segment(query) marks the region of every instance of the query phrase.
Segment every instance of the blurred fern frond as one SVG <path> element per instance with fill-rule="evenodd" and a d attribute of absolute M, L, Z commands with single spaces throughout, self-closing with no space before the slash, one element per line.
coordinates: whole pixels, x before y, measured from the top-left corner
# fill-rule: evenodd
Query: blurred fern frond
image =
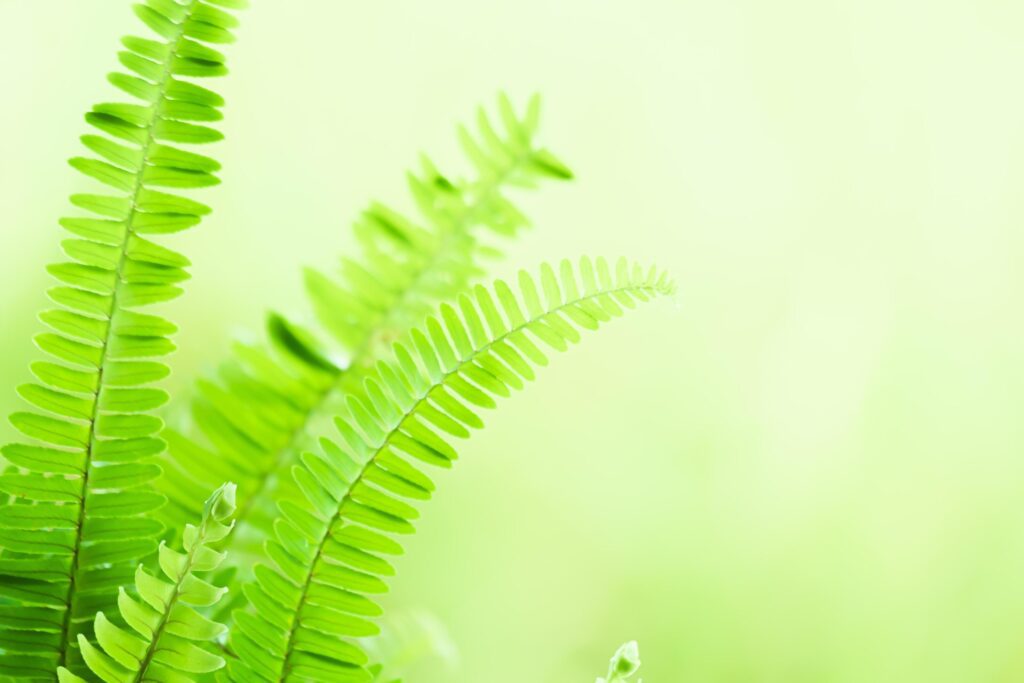
<path fill-rule="evenodd" d="M 553 154 L 535 142 L 541 112 L 539 98 L 533 97 L 521 116 L 504 95 L 497 106 L 502 133 L 482 108 L 478 113 L 476 135 L 461 127 L 458 136 L 477 173 L 467 182 L 453 182 L 424 157 L 420 173 L 408 175 L 408 186 L 421 218 L 418 222 L 376 202 L 356 221 L 355 230 L 362 253 L 359 260 L 343 258 L 337 275 L 307 270 L 305 279 L 318 327 L 329 342 L 276 314 L 268 318 L 269 345 L 236 345 L 231 358 L 220 368 L 217 379 L 198 382 L 191 406 L 192 429 L 185 433 L 170 430 L 165 436 L 171 446 L 162 462 L 165 473 L 159 486 L 171 503 L 161 512 L 169 527 L 192 515 L 199 492 L 226 478 L 239 483 L 239 529 L 233 541 L 233 559 L 243 562 L 271 530 L 281 486 L 289 483 L 278 476 L 296 462 L 298 450 L 317 436 L 317 420 L 330 415 L 333 406 L 361 390 L 365 378 L 392 342 L 422 320 L 438 302 L 452 301 L 483 273 L 482 262 L 498 253 L 487 236 L 514 237 L 530 223 L 505 194 L 508 187 L 532 188 L 545 179 L 569 179 L 573 175 Z"/>

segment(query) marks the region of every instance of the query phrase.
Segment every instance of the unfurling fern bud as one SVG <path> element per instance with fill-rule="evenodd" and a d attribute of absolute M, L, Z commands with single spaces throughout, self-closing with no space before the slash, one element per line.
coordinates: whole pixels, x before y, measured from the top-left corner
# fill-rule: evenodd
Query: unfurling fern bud
<path fill-rule="evenodd" d="M 621 646 L 611 658 L 607 678 L 599 678 L 596 683 L 623 683 L 639 669 L 641 664 L 637 641 L 629 641 Z"/>

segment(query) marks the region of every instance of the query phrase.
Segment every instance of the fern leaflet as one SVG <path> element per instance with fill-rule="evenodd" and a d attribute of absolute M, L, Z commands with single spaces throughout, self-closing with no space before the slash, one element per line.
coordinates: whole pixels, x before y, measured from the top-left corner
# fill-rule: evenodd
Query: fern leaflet
<path fill-rule="evenodd" d="M 243 589 L 252 607 L 235 613 L 228 643 L 238 658 L 229 660 L 225 677 L 232 681 L 372 681 L 364 652 L 349 639 L 377 633 L 370 619 L 381 611 L 367 595 L 384 592 L 393 567 L 381 556 L 401 553 L 401 547 L 389 534 L 411 534 L 417 511 L 410 503 L 429 499 L 435 487 L 418 463 L 449 468 L 457 455 L 445 435 L 463 438 L 484 425 L 475 409 L 495 407 L 494 396 L 504 397 L 534 378 L 533 366 L 547 364 L 547 357 L 535 341 L 561 352 L 580 339 L 579 328 L 594 329 L 639 302 L 673 290 L 665 275 L 620 261 L 613 276 L 605 260 L 582 259 L 578 275 L 567 261 L 562 263 L 558 275 L 546 264 L 539 273 L 543 302 L 535 280 L 525 272 L 519 274 L 520 297 L 503 281 L 495 282 L 494 295 L 481 285 L 458 298 L 457 308 L 447 304 L 403 343 L 395 343 L 393 363 L 379 362 L 365 382 L 364 398 L 348 396 L 348 417 L 335 420 L 344 446 L 324 437 L 319 454 L 306 451 L 291 472 L 299 494 L 281 498 L 273 535 L 264 548 L 272 563 L 255 566 L 255 580 Z"/>
<path fill-rule="evenodd" d="M 182 255 L 149 239 L 193 227 L 210 210 L 198 202 L 153 188 L 197 188 L 216 184 L 218 163 L 205 156 L 180 149 L 173 143 L 197 144 L 218 141 L 222 134 L 204 123 L 221 119 L 221 97 L 189 80 L 225 74 L 225 57 L 210 45 L 231 42 L 237 21 L 228 10 L 242 7 L 243 0 L 149 0 L 136 6 L 136 13 L 162 40 L 125 37 L 119 59 L 128 72 L 111 73 L 109 81 L 142 104 L 98 104 L 85 118 L 102 135 L 84 135 L 81 141 L 96 157 L 76 157 L 69 163 L 82 173 L 116 191 L 111 194 L 75 194 L 70 202 L 92 216 L 61 219 L 62 226 L 76 237 L 62 244 L 71 261 L 50 266 L 49 272 L 63 284 L 48 292 L 58 307 L 39 316 L 52 331 L 36 336 L 36 344 L 53 359 L 32 365 L 38 382 L 19 387 L 20 395 L 37 410 L 12 414 L 11 423 L 34 443 L 5 445 L 2 455 L 18 469 L 0 476 L 0 489 L 14 500 L 0 509 L 0 649 L 5 675 L 53 681 L 55 666 L 63 665 L 76 672 L 84 671 L 77 645 L 80 635 L 89 635 L 92 615 L 111 606 L 116 587 L 130 581 L 136 561 L 154 551 L 161 524 L 145 515 L 163 503 L 163 497 L 144 488 L 161 470 L 150 460 L 163 450 L 160 419 L 148 414 L 167 400 L 165 392 L 149 386 L 169 373 L 157 359 L 171 352 L 174 326 L 162 318 L 136 309 L 178 297 L 189 261 Z"/>

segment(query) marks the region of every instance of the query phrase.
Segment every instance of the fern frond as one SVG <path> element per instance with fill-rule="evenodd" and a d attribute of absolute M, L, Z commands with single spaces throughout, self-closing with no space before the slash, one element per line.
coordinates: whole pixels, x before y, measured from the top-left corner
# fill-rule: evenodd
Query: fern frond
<path fill-rule="evenodd" d="M 138 312 L 139 308 L 178 297 L 190 263 L 184 256 L 150 239 L 195 226 L 210 209 L 198 202 L 163 191 L 167 188 L 197 188 L 215 184 L 219 164 L 211 158 L 178 148 L 177 143 L 196 144 L 218 141 L 223 135 L 204 123 L 221 119 L 221 97 L 189 80 L 225 74 L 225 57 L 210 45 L 231 42 L 237 21 L 228 10 L 242 7 L 244 0 L 148 0 L 134 9 L 161 40 L 125 37 L 119 59 L 127 71 L 110 74 L 110 82 L 140 102 L 98 104 L 85 118 L 100 134 L 83 135 L 82 142 L 95 156 L 73 158 L 70 165 L 113 191 L 73 195 L 70 202 L 90 215 L 62 218 L 61 225 L 75 237 L 62 244 L 71 261 L 50 266 L 49 272 L 62 283 L 48 293 L 57 306 L 39 316 L 52 331 L 36 336 L 36 343 L 51 359 L 31 366 L 38 382 L 20 387 L 19 393 L 35 410 L 15 413 L 9 420 L 33 443 L 5 445 L 2 455 L 18 469 L 0 476 L 0 489 L 15 501 L 0 509 L 0 646 L 4 673 L 29 679 L 53 680 L 56 665 L 82 670 L 77 643 L 96 612 L 110 607 L 117 586 L 130 581 L 135 562 L 154 551 L 161 524 L 145 515 L 161 505 L 163 497 L 143 487 L 160 473 L 152 460 L 165 446 L 157 436 L 163 424 L 150 413 L 168 399 L 164 391 L 148 386 L 169 374 L 159 358 L 171 352 L 174 326 L 159 316 Z"/>
<path fill-rule="evenodd" d="M 626 683 L 639 669 L 641 665 L 638 646 L 636 641 L 631 641 L 620 646 L 610 661 L 608 671 L 605 678 L 598 678 L 595 683 Z"/>
<path fill-rule="evenodd" d="M 409 174 L 409 187 L 422 219 L 420 224 L 376 202 L 365 212 L 355 226 L 363 257 L 359 262 L 343 258 L 338 278 L 308 270 L 306 283 L 319 322 L 335 343 L 328 349 L 298 327 L 275 315 L 269 321 L 270 346 L 238 346 L 216 382 L 201 382 L 191 408 L 195 431 L 187 436 L 171 432 L 166 435 L 169 444 L 161 487 L 171 502 L 162 512 L 169 526 L 191 513 L 198 492 L 225 478 L 238 482 L 240 499 L 239 528 L 232 540 L 233 557 L 241 560 L 246 539 L 261 540 L 270 532 L 279 485 L 277 473 L 287 471 L 300 445 L 309 439 L 317 420 L 336 399 L 361 389 L 363 381 L 387 346 L 425 316 L 438 301 L 452 300 L 482 273 L 479 262 L 496 251 L 480 238 L 482 232 L 513 237 L 529 222 L 504 194 L 507 187 L 529 187 L 546 178 L 568 179 L 572 175 L 553 154 L 535 143 L 540 113 L 539 98 L 533 97 L 522 116 L 517 115 L 507 98 L 502 96 L 497 107 L 504 127 L 501 136 L 482 108 L 478 114 L 478 132 L 475 137 L 464 127 L 459 136 L 477 171 L 473 181 L 453 183 L 425 159 L 420 175 Z"/>
<path fill-rule="evenodd" d="M 348 354 L 351 365 L 368 362 L 367 348 L 382 343 L 384 347 L 432 311 L 437 302 L 452 299 L 483 272 L 478 265 L 482 249 L 493 255 L 494 249 L 481 244 L 475 233 L 481 227 L 510 238 L 529 225 L 527 218 L 501 193 L 504 187 L 533 187 L 542 178 L 569 179 L 573 174 L 547 150 L 535 147 L 534 139 L 540 116 L 540 98 L 534 95 L 522 117 L 518 117 L 507 97 L 500 96 L 498 109 L 506 130 L 500 136 L 482 107 L 477 113 L 478 135 L 474 136 L 466 126 L 459 127 L 459 141 L 478 174 L 472 182 L 456 184 L 440 174 L 432 162 L 424 156 L 420 175 L 408 174 L 409 189 L 426 224 L 425 228 L 379 203 L 372 204 L 354 228 L 363 251 L 362 262 L 343 258 L 338 280 L 312 270 L 306 272 L 306 285 L 318 320 Z"/>
<path fill-rule="evenodd" d="M 176 552 L 163 543 L 159 549 L 159 567 L 164 575 L 163 579 L 151 575 L 139 564 L 135 576 L 135 589 L 140 599 L 133 598 L 124 588 L 119 588 L 118 603 L 121 617 L 131 630 L 114 625 L 102 611 L 95 616 L 95 633 L 100 647 L 93 646 L 82 633 L 78 637 L 85 663 L 94 674 L 107 683 L 178 683 L 190 679 L 186 674 L 208 674 L 223 667 L 224 660 L 195 643 L 209 642 L 224 632 L 225 627 L 201 615 L 195 608 L 213 606 L 228 589 L 216 586 L 197 576 L 195 572 L 210 573 L 222 563 L 224 554 L 209 547 L 227 537 L 234 524 L 229 521 L 235 510 L 235 484 L 224 484 L 206 500 L 202 517 L 198 527 L 190 524 L 184 530 L 183 552 Z M 87 683 L 64 667 L 58 670 L 60 683 Z"/>
<path fill-rule="evenodd" d="M 483 424 L 476 410 L 495 407 L 495 397 L 504 397 L 534 378 L 534 367 L 548 363 L 540 344 L 561 352 L 581 339 L 580 329 L 595 329 L 640 302 L 673 289 L 665 275 L 620 261 L 613 276 L 604 260 L 582 259 L 578 273 L 565 261 L 557 274 L 550 266 L 541 267 L 539 291 L 535 278 L 521 271 L 518 298 L 506 283 L 497 281 L 492 292 L 481 286 L 459 297 L 456 306 L 442 305 L 439 314 L 394 347 L 394 362 L 380 362 L 365 382 L 365 398 L 348 397 L 348 418 L 335 420 L 342 443 L 322 438 L 320 453 L 306 452 L 291 472 L 299 494 L 281 499 L 273 537 L 265 546 L 270 563 L 255 566 L 255 581 L 244 588 L 251 606 L 248 611 L 236 612 L 228 643 L 239 659 L 229 659 L 225 677 L 232 681 L 372 681 L 364 652 L 350 639 L 376 634 L 377 627 L 369 620 L 381 611 L 368 596 L 387 590 L 383 578 L 394 573 L 391 564 L 381 556 L 402 552 L 391 534 L 411 534 L 418 513 L 413 504 L 430 498 L 435 485 L 420 466 L 450 467 L 457 456 L 447 438 L 467 436 Z"/>

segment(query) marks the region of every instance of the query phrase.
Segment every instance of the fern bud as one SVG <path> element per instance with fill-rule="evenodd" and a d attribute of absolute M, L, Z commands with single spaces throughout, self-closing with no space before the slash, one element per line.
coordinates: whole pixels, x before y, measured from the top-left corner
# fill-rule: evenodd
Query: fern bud
<path fill-rule="evenodd" d="M 233 483 L 227 483 L 221 488 L 219 496 L 215 496 L 214 504 L 212 512 L 212 517 L 218 521 L 222 521 L 230 517 L 234 514 L 236 507 L 236 494 L 237 486 Z"/>
<path fill-rule="evenodd" d="M 630 641 L 620 646 L 611 659 L 608 674 L 608 683 L 614 683 L 617 681 L 624 681 L 639 670 L 641 664 L 638 645 L 636 641 Z"/>

